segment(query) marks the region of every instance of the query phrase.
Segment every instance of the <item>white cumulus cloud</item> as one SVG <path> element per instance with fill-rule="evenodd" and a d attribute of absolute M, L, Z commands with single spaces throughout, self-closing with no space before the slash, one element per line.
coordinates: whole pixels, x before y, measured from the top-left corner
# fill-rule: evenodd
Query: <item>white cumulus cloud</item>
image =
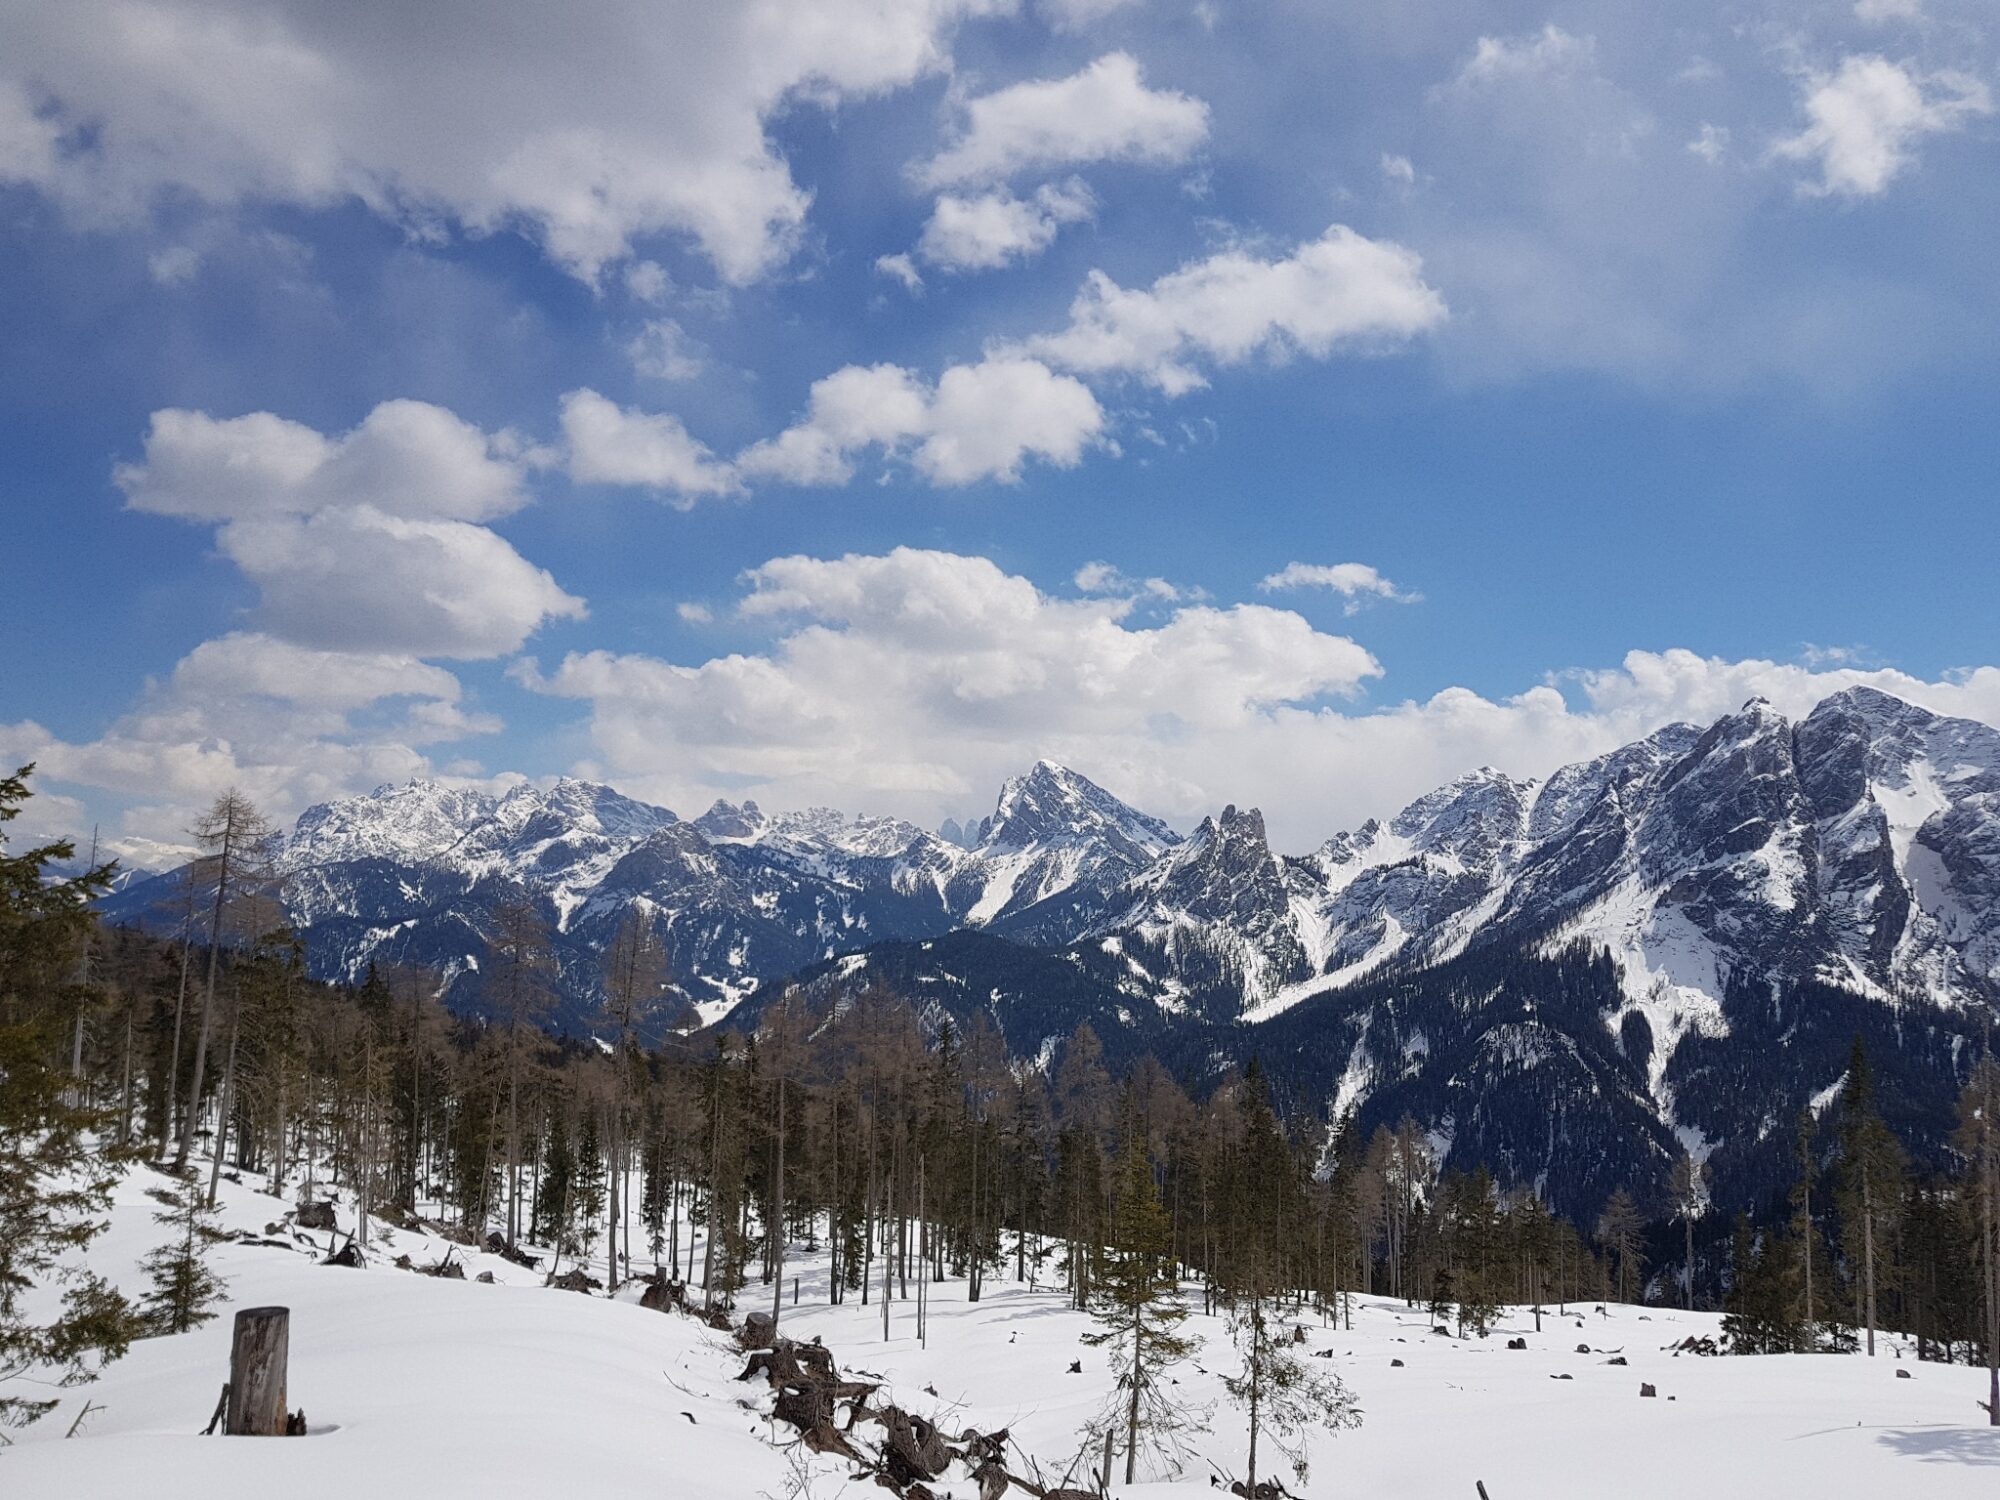
<path fill-rule="evenodd" d="M 485 521 L 509 514 L 529 502 L 524 476 L 541 457 L 508 433 L 489 434 L 435 404 L 395 399 L 378 404 L 353 431 L 335 438 L 266 411 L 222 420 L 196 410 L 165 409 L 152 413 L 142 463 L 118 465 L 113 476 L 133 508 L 193 520 L 222 521 L 255 515 L 302 514 L 361 505 L 403 516 Z"/>
<path fill-rule="evenodd" d="M 1260 580 L 1259 589 L 1268 592 L 1303 589 L 1325 589 L 1340 595 L 1346 602 L 1346 613 L 1352 614 L 1374 601 L 1405 603 L 1421 602 L 1422 595 L 1400 589 L 1371 565 L 1351 562 L 1327 565 L 1293 562 Z"/>
<path fill-rule="evenodd" d="M 1813 163 L 1819 170 L 1819 179 L 1804 186 L 1812 193 L 1864 197 L 1878 195 L 1915 162 L 1915 144 L 1925 136 L 1958 130 L 1975 117 L 1991 114 L 1993 107 L 1987 85 L 1969 74 L 1951 71 L 1923 74 L 1910 66 L 1871 54 L 1847 56 L 1832 74 L 1814 74 L 1808 81 L 1803 105 L 1808 123 L 1797 133 L 1779 140 L 1772 149 L 1777 157 Z"/>
<path fill-rule="evenodd" d="M 1933 682 L 1895 671 L 1704 657 L 1688 651 L 1629 652 L 1616 667 L 1561 673 L 1500 698 L 1458 688 L 1369 710 L 1349 700 L 1383 673 L 1374 656 L 1352 640 L 1316 630 L 1297 613 L 1254 604 L 1178 606 L 1156 625 L 1135 624 L 1131 597 L 1058 597 L 982 558 L 903 548 L 881 556 L 781 557 L 748 572 L 738 615 L 773 628 L 770 646 L 685 665 L 642 654 L 573 653 L 547 674 L 523 668 L 528 686 L 586 704 L 595 766 L 627 787 L 681 808 L 748 793 L 771 807 L 826 804 L 929 821 L 983 811 L 1000 781 L 1045 754 L 1072 765 L 1139 805 L 1187 824 L 1227 801 L 1262 806 L 1279 847 L 1300 852 L 1484 763 L 1524 777 L 1610 750 L 1674 721 L 1709 722 L 1760 695 L 1796 718 L 1829 694 L 1863 683 L 1938 710 L 2000 724 L 2000 669 L 1989 667 Z M 1086 568 L 1078 587 L 1100 586 L 1108 575 Z"/>
<path fill-rule="evenodd" d="M 362 17 L 308 0 L 72 0 L 60 5 L 11 7 L 0 67 L 0 179 L 42 185 L 86 219 L 136 215 L 164 196 L 224 205 L 259 200 L 319 208 L 354 202 L 420 233 L 528 231 L 556 263 L 590 281 L 653 235 L 690 240 L 729 282 L 750 282 L 784 262 L 798 241 L 810 200 L 767 135 L 766 120 L 786 104 L 879 95 L 948 68 L 951 33 L 963 17 L 1006 7 L 1001 0 L 761 0 L 757 5 L 628 5 L 619 0 L 578 0 L 560 7 L 503 0 L 444 25 L 429 6 L 371 6 Z"/>
<path fill-rule="evenodd" d="M 1148 89 L 1137 60 L 1125 52 L 1108 53 L 1070 77 L 1019 83 L 965 102 L 963 130 L 953 145 L 914 170 L 919 181 L 931 187 L 1004 179 L 1030 169 L 1058 168 L 1107 161 L 1133 161 L 1170 165 L 1186 160 L 1208 139 L 1209 113 L 1205 102 L 1178 91 Z"/>
<path fill-rule="evenodd" d="M 1089 220 L 1095 209 L 1093 197 L 1082 182 L 1072 178 L 1068 183 L 1046 185 L 1026 201 L 1001 188 L 968 197 L 945 193 L 938 198 L 915 251 L 926 263 L 951 271 L 986 270 L 1033 258 L 1052 244 L 1063 225 Z"/>
<path fill-rule="evenodd" d="M 1183 607 L 1151 629 L 1126 623 L 1127 600 L 1054 598 L 984 558 L 900 548 L 883 556 L 777 558 L 747 574 L 741 615 L 771 622 L 779 634 L 765 654 L 734 654 L 689 667 L 638 654 L 573 653 L 548 675 L 521 674 L 540 690 L 589 702 L 596 749 L 611 772 L 685 806 L 732 778 L 756 778 L 781 805 L 821 799 L 918 815 L 991 787 L 1042 752 L 1077 755 L 1095 747 L 1155 739 L 1163 746 L 1237 732 L 1282 705 L 1351 692 L 1380 669 L 1369 652 L 1348 639 L 1318 633 L 1296 614 L 1257 605 Z"/>
<path fill-rule="evenodd" d="M 198 645 L 95 740 L 69 741 L 32 720 L 0 725 L 0 760 L 36 762 L 42 784 L 91 789 L 95 806 L 116 806 L 106 828 L 113 854 L 133 853 L 152 864 L 171 859 L 199 810 L 228 787 L 239 788 L 275 817 L 289 818 L 309 803 L 436 771 L 425 747 L 496 732 L 502 726 L 493 715 L 466 709 L 459 680 L 450 672 L 406 653 L 314 649 L 261 633 L 236 632 Z"/>
<path fill-rule="evenodd" d="M 741 487 L 730 466 L 720 461 L 671 414 L 643 412 L 620 406 L 595 391 L 585 388 L 566 393 L 561 402 L 561 422 L 567 445 L 569 474 L 576 481 L 646 488 L 667 496 L 675 503 L 686 507 L 700 497 L 733 494 Z"/>
<path fill-rule="evenodd" d="M 584 606 L 485 524 L 528 504 L 527 474 L 548 458 L 509 433 L 488 434 L 439 407 L 412 400 L 379 404 L 353 431 L 335 437 L 267 412 L 220 419 L 199 411 L 167 409 L 153 413 L 141 461 L 118 465 L 113 476 L 132 508 L 218 526 L 217 548 L 260 588 L 257 623 L 273 635 L 317 649 L 476 658 L 512 652 L 548 618 L 583 616 Z"/>
<path fill-rule="evenodd" d="M 1071 307 L 1069 327 L 1058 333 L 1028 339 L 1023 349 L 1063 368 L 1094 375 L 1130 373 L 1174 396 L 1207 383 L 1198 366 L 1203 360 L 1230 367 L 1260 356 L 1277 360 L 1296 353 L 1323 359 L 1340 347 L 1396 344 L 1438 326 L 1447 316 L 1443 297 L 1424 281 L 1420 257 L 1400 244 L 1370 239 L 1343 225 L 1336 225 L 1282 257 L 1266 258 L 1245 247 L 1233 247 L 1164 275 L 1147 288 L 1125 289 L 1101 271 L 1093 272 Z"/>
<path fill-rule="evenodd" d="M 932 483 L 952 488 L 988 479 L 1014 482 L 1030 458 L 1061 467 L 1073 466 L 1101 436 L 1106 418 L 1095 397 L 1084 384 L 1033 359 L 996 354 L 973 364 L 950 365 L 932 387 L 907 368 L 894 365 L 848 366 L 814 383 L 803 418 L 776 437 L 754 445 L 737 458 L 737 471 L 744 476 L 798 485 L 839 485 L 853 478 L 855 455 L 872 447 L 903 458 Z"/>

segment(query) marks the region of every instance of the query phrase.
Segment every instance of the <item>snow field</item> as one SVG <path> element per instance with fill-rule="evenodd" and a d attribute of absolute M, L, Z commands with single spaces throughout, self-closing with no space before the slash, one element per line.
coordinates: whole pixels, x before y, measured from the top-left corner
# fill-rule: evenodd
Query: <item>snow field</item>
<path fill-rule="evenodd" d="M 470 1275 L 492 1271 L 496 1285 L 421 1277 L 391 1266 L 399 1252 L 420 1266 L 442 1258 L 448 1242 L 422 1233 L 378 1230 L 370 1267 L 346 1271 L 279 1247 L 225 1244 L 212 1253 L 232 1297 L 213 1322 L 188 1335 L 147 1340 L 0 1456 L 0 1494 L 30 1500 L 127 1495 L 183 1500 L 265 1497 L 715 1497 L 823 1500 L 884 1494 L 836 1458 L 812 1458 L 805 1492 L 792 1453 L 775 1448 L 764 1387 L 733 1382 L 744 1360 L 728 1340 L 692 1319 L 640 1309 L 632 1286 L 618 1300 L 543 1289 L 540 1274 L 461 1247 Z M 1716 1315 L 1593 1303 L 1565 1318 L 1510 1308 L 1489 1340 L 1436 1336 L 1422 1311 L 1385 1298 L 1356 1298 L 1352 1332 L 1305 1317 L 1306 1341 L 1357 1394 L 1366 1417 L 1360 1430 L 1313 1436 L 1307 1497 L 1471 1497 L 1482 1480 L 1492 1500 L 1714 1500 L 1731 1496 L 1988 1497 L 2000 1492 L 2000 1430 L 1984 1427 L 1982 1370 L 1915 1363 L 1913 1356 L 1705 1358 L 1668 1352 L 1682 1338 L 1719 1332 Z M 1006 1427 L 1051 1481 L 1073 1466 L 1083 1426 L 1112 1392 L 1111 1351 L 1080 1344 L 1091 1323 L 1046 1276 L 1040 1290 L 997 1277 L 973 1305 L 961 1279 L 928 1286 L 926 1341 L 917 1342 L 915 1300 L 893 1302 L 886 1342 L 879 1303 L 828 1305 L 825 1257 L 796 1250 L 788 1260 L 783 1332 L 830 1345 L 843 1372 L 887 1379 L 890 1398 L 953 1431 Z M 290 1405 L 305 1409 L 313 1437 L 295 1441 L 198 1438 L 225 1377 L 232 1312 L 268 1302 L 292 1307 Z M 1209 1463 L 1242 1474 L 1246 1435 L 1220 1384 L 1234 1363 L 1224 1318 L 1201 1314 L 1183 1326 L 1206 1344 L 1176 1371 L 1181 1396 L 1215 1409 L 1180 1481 L 1112 1488 L 1132 1500 L 1210 1493 Z M 165 1236 L 145 1190 L 165 1180 L 142 1167 L 121 1183 L 110 1230 L 91 1248 L 91 1264 L 137 1294 L 139 1259 Z M 248 1184 L 223 1184 L 224 1225 L 258 1235 L 289 1206 Z M 754 1279 L 739 1297 L 739 1313 L 768 1305 L 771 1290 Z M 971 1480 L 955 1470 L 932 1489 L 970 1500 Z M 72 1441 L 61 1436 L 85 1399 L 100 1405 Z"/>

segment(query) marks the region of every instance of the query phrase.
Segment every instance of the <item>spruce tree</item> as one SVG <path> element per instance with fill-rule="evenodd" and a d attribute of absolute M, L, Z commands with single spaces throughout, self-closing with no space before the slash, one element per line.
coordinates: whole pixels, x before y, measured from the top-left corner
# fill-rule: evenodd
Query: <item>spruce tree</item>
<path fill-rule="evenodd" d="M 1746 1214 L 1738 1212 L 1732 1238 L 1730 1287 L 1721 1327 L 1735 1353 L 1744 1355 L 1790 1353 L 1799 1347 L 1801 1337 L 1796 1317 L 1797 1302 L 1794 1284 L 1794 1256 L 1768 1234 L 1754 1230 Z"/>
<path fill-rule="evenodd" d="M 1197 1349 L 1200 1341 L 1177 1332 L 1187 1315 L 1170 1255 L 1172 1225 L 1158 1194 L 1144 1134 L 1133 1126 L 1129 1109 L 1126 1136 L 1118 1163 L 1116 1197 L 1111 1218 L 1111 1240 L 1094 1287 L 1092 1314 L 1099 1328 L 1082 1339 L 1089 1347 L 1109 1346 L 1119 1382 L 1107 1409 L 1092 1425 L 1093 1433 L 1122 1432 L 1125 1455 L 1125 1484 L 1133 1484 L 1142 1441 L 1160 1458 L 1163 1478 L 1177 1477 L 1183 1464 L 1182 1435 L 1205 1427 L 1205 1417 L 1171 1395 L 1165 1371 Z"/>
<path fill-rule="evenodd" d="M 1841 1098 L 1841 1147 L 1840 1202 L 1843 1238 L 1848 1259 L 1855 1272 L 1855 1321 L 1866 1328 L 1865 1353 L 1874 1356 L 1879 1296 L 1892 1249 L 1892 1236 L 1902 1202 L 1905 1161 L 1903 1150 L 1876 1110 L 1873 1077 L 1860 1037 L 1855 1038 Z"/>
<path fill-rule="evenodd" d="M 1985 1404 L 1990 1425 L 2000 1427 L 2000 1062 L 1991 1054 L 1990 1044 L 1959 1100 L 1959 1129 L 1953 1141 L 1967 1164 L 1966 1186 L 1977 1239 L 1976 1272 L 1983 1312 L 1980 1328 L 1987 1366 L 1989 1393 Z"/>
<path fill-rule="evenodd" d="M 89 1106 L 70 1073 L 57 1063 L 79 997 L 72 991 L 92 900 L 109 888 L 109 865 L 66 879 L 53 874 L 74 857 L 74 846 L 62 841 L 7 854 L 4 830 L 30 796 L 31 765 L 0 779 L 0 1428 L 25 1426 L 48 1412 L 59 1400 L 22 1392 L 87 1383 L 104 1363 L 122 1355 L 135 1329 L 130 1307 L 114 1288 L 76 1260 L 101 1231 L 121 1158 L 111 1146 L 112 1119 Z M 37 1284 L 65 1283 L 61 1304 L 52 1306 L 30 1296 Z"/>
<path fill-rule="evenodd" d="M 573 1196 L 577 1165 L 576 1156 L 569 1143 L 565 1112 L 558 1108 L 552 1111 L 531 1217 L 530 1235 L 564 1250 L 570 1249 L 569 1221 L 573 1210 Z"/>
<path fill-rule="evenodd" d="M 583 1114 L 569 1217 L 576 1230 L 578 1251 L 587 1256 L 596 1240 L 605 1209 L 606 1193 L 606 1172 L 595 1108 L 585 1107 Z M 615 1270 L 610 1280 L 615 1281 Z"/>
<path fill-rule="evenodd" d="M 1453 1282 L 1459 1336 L 1469 1331 L 1484 1339 L 1501 1311 L 1501 1241 L 1503 1228 L 1497 1195 L 1489 1172 L 1482 1166 L 1471 1173 L 1454 1176 L 1445 1197 L 1446 1227 L 1456 1265 Z"/>
<path fill-rule="evenodd" d="M 1224 1378 L 1225 1391 L 1246 1415 L 1248 1427 L 1248 1470 L 1243 1493 L 1256 1496 L 1259 1440 L 1266 1440 L 1289 1465 L 1296 1479 L 1302 1484 L 1310 1475 L 1306 1439 L 1317 1428 L 1332 1432 L 1360 1426 L 1362 1415 L 1355 1396 L 1330 1369 L 1315 1368 L 1281 1333 L 1274 1323 L 1270 1299 L 1259 1292 L 1240 1305 L 1231 1326 L 1241 1363 L 1238 1373 Z"/>
<path fill-rule="evenodd" d="M 153 1287 L 141 1303 L 146 1329 L 153 1334 L 182 1334 L 214 1318 L 212 1304 L 226 1300 L 226 1283 L 207 1265 L 206 1250 L 226 1237 L 216 1224 L 216 1212 L 196 1185 L 189 1181 L 173 1192 L 160 1195 L 168 1208 L 153 1215 L 156 1223 L 172 1227 L 175 1235 L 141 1261 Z"/>

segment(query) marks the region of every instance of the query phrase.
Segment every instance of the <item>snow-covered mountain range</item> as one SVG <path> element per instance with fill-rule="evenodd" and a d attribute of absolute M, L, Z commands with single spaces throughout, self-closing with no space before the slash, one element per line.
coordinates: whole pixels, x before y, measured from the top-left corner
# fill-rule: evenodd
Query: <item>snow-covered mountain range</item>
<path fill-rule="evenodd" d="M 2000 995 L 2000 731 L 1932 713 L 1870 689 L 1832 696 L 1794 725 L 1760 699 L 1705 729 L 1680 724 L 1534 783 L 1482 768 L 1298 857 L 1273 851 L 1257 810 L 1228 807 L 1185 837 L 1047 759 L 1004 785 L 991 817 L 935 833 L 892 818 L 850 819 L 829 809 L 780 814 L 722 801 L 689 820 L 582 780 L 499 795 L 419 781 L 308 809 L 278 853 L 286 906 L 321 971 L 353 978 L 371 961 L 430 962 L 455 975 L 476 971 L 490 907 L 504 896 L 526 896 L 544 906 L 573 987 L 589 989 L 589 956 L 628 909 L 639 908 L 667 930 L 678 983 L 708 1010 L 817 959 L 974 926 L 1034 947 L 1115 946 L 1132 986 L 1220 1019 L 1265 1020 L 1313 994 L 1492 944 L 1591 944 L 1617 960 L 1629 1001 L 1665 1037 L 1707 1024 L 1732 976 L 1821 980 L 1885 1000 L 1963 1006 Z M 142 888 L 116 908 L 136 911 Z"/>
<path fill-rule="evenodd" d="M 1180 841 L 1174 831 L 1064 768 L 1046 760 L 1003 786 L 994 814 L 953 840 L 892 818 L 850 819 L 828 808 L 769 816 L 754 803 L 719 802 L 693 819 L 633 800 L 605 786 L 565 778 L 546 790 L 523 784 L 499 796 L 423 780 L 309 808 L 276 851 L 282 901 L 318 972 L 355 979 L 372 963 L 417 963 L 438 968 L 474 1003 L 479 962 L 496 904 L 523 897 L 542 907 L 554 938 L 566 991 L 578 1014 L 595 983 L 593 958 L 629 909 L 654 918 L 666 935 L 677 986 L 711 1019 L 768 980 L 827 956 L 887 941 L 1009 921 L 1058 899 L 1102 900 Z M 139 884 L 109 904 L 113 915 L 132 920 L 163 912 L 164 878 Z"/>
<path fill-rule="evenodd" d="M 1793 723 L 1760 699 L 1706 727 L 1680 725 L 1534 782 L 1482 768 L 1300 856 L 1273 851 L 1258 811 L 1228 806 L 1184 837 L 1050 760 L 1005 784 L 991 817 L 934 833 L 899 820 L 720 803 L 689 819 L 580 780 L 489 794 L 420 782 L 309 809 L 278 852 L 286 908 L 319 972 L 355 979 L 372 963 L 424 963 L 451 977 L 453 1003 L 478 1009 L 478 968 L 497 903 L 526 897 L 542 908 L 555 939 L 567 1025 L 588 1016 L 601 949 L 630 910 L 656 920 L 667 940 L 676 984 L 702 1021 L 751 1022 L 764 999 L 792 981 L 832 998 L 881 982 L 966 1025 L 977 1011 L 1031 1058 L 1088 1020 L 1116 1051 L 1153 1050 L 1195 1069 L 1271 1048 L 1294 1065 L 1298 1092 L 1340 1109 L 1416 1098 L 1439 1130 L 1483 1088 L 1547 1090 L 1547 1108 L 1596 1110 L 1586 1136 L 1642 1145 L 1606 1158 L 1633 1170 L 1676 1146 L 1782 1134 L 1776 1103 L 1750 1104 L 1761 1075 L 1740 1054 L 1751 1038 L 1794 1046 L 1800 1074 L 1779 1091 L 1807 1103 L 1835 1082 L 1851 1035 L 1893 1017 L 1884 1043 L 1922 1073 L 1919 1090 L 1947 1090 L 2000 994 L 2000 731 L 1854 688 Z M 133 884 L 109 905 L 128 920 L 160 906 L 167 879 Z M 1535 1155 L 1510 1137 L 1491 1152 Z"/>

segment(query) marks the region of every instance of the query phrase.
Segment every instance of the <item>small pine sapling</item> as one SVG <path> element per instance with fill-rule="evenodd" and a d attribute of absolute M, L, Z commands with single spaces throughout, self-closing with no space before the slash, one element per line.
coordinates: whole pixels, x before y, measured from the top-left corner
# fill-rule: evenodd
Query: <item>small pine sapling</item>
<path fill-rule="evenodd" d="M 227 1237 L 216 1225 L 216 1214 L 197 1185 L 190 1182 L 161 1197 L 167 1208 L 154 1214 L 155 1221 L 176 1231 L 170 1240 L 149 1254 L 141 1263 L 153 1287 L 140 1303 L 146 1331 L 155 1335 L 185 1333 L 215 1317 L 211 1306 L 226 1299 L 226 1283 L 207 1263 L 207 1249 Z"/>

